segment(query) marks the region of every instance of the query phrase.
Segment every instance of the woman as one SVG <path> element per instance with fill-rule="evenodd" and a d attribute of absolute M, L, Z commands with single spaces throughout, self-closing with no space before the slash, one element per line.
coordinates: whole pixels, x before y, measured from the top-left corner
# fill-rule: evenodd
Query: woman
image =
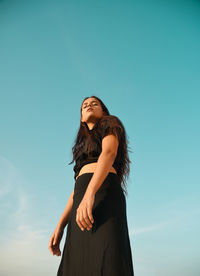
<path fill-rule="evenodd" d="M 74 169 L 75 184 L 74 189 L 69 198 L 68 202 L 55 230 L 52 235 L 49 242 L 49 248 L 52 254 L 59 256 L 62 254 L 59 247 L 65 226 L 68 224 L 65 243 L 60 264 L 58 269 L 57 276 L 134 276 L 131 250 L 128 230 L 126 212 L 126 201 L 124 193 L 127 194 L 125 182 L 125 179 L 129 173 L 129 163 L 131 162 L 128 157 L 126 133 L 122 123 L 118 117 L 109 114 L 108 110 L 101 100 L 95 96 L 91 96 L 84 99 L 81 105 L 81 118 L 80 127 L 73 148 L 73 159 L 71 163 L 76 162 Z"/>

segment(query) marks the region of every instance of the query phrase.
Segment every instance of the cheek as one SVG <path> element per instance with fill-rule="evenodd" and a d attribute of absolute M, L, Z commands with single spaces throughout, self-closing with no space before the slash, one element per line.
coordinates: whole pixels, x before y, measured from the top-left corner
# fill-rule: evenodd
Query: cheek
<path fill-rule="evenodd" d="M 83 110 L 82 112 L 82 116 L 81 116 L 83 120 L 86 118 L 86 114 Z"/>
<path fill-rule="evenodd" d="M 103 111 L 101 109 L 98 111 L 99 115 L 103 116 L 101 115 L 103 115 Z"/>

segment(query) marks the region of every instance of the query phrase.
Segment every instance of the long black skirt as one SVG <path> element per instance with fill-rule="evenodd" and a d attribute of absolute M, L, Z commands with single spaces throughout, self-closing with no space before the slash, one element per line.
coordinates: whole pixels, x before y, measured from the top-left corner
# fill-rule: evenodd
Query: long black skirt
<path fill-rule="evenodd" d="M 118 175 L 110 171 L 95 195 L 95 199 L 92 210 L 94 221 L 93 225 L 91 229 L 82 231 L 76 221 L 76 211 L 83 197 L 89 183 L 93 175 L 93 171 L 89 173 L 83 173 L 76 179 L 74 192 L 73 203 L 67 227 L 66 237 L 59 267 L 57 272 L 57 276 L 134 276 L 132 256 L 127 222 L 126 207 L 126 200 L 124 192 L 121 186 L 120 179 Z"/>

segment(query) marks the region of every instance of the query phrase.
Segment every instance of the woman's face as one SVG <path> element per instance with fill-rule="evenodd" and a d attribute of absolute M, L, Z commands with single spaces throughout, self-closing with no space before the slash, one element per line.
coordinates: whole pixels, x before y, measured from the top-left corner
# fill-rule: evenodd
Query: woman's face
<path fill-rule="evenodd" d="M 86 99 L 83 103 L 81 109 L 82 116 L 81 121 L 83 122 L 87 122 L 91 121 L 95 122 L 97 118 L 101 118 L 103 115 L 103 111 L 101 106 L 99 102 L 96 98 L 91 98 L 93 97 Z"/>

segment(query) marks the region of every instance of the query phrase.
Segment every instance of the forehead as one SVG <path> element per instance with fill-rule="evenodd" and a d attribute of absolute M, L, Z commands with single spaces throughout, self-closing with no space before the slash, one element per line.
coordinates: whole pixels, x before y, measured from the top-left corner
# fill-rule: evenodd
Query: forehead
<path fill-rule="evenodd" d="M 85 100 L 82 105 L 88 104 L 92 102 L 98 102 L 98 100 L 94 98 L 89 98 Z"/>

